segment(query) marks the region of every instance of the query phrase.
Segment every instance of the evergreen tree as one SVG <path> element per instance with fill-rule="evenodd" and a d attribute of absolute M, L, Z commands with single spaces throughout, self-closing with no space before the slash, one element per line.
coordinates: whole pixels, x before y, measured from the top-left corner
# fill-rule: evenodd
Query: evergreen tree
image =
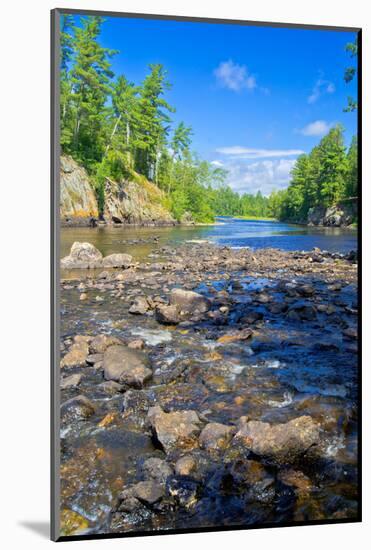
<path fill-rule="evenodd" d="M 71 154 L 81 161 L 89 171 L 93 171 L 97 163 L 101 160 L 107 141 L 108 128 L 106 122 L 108 109 L 106 104 L 110 91 L 110 80 L 113 76 L 109 59 L 116 52 L 100 45 L 98 41 L 103 18 L 95 16 L 81 17 L 82 27 L 76 27 L 72 43 L 74 51 L 74 57 L 70 75 L 72 86 L 71 101 L 73 106 Z"/>

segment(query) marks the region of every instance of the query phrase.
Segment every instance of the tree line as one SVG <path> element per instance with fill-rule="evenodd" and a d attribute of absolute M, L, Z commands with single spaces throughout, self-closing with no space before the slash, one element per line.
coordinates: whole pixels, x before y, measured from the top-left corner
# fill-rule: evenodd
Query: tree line
<path fill-rule="evenodd" d="M 175 125 L 173 119 L 175 108 L 166 101 L 165 94 L 171 87 L 165 68 L 160 64 L 151 64 L 142 83 L 138 84 L 129 81 L 124 74 L 114 74 L 110 60 L 120 52 L 102 46 L 99 41 L 103 19 L 98 16 L 83 16 L 76 20 L 70 15 L 61 15 L 60 104 L 61 147 L 63 152 L 70 155 L 86 169 L 94 183 L 101 215 L 104 210 L 106 178 L 116 181 L 144 177 L 156 184 L 164 193 L 164 204 L 178 220 L 189 214 L 197 222 L 213 221 L 216 215 L 255 217 L 273 217 L 295 221 L 304 221 L 310 207 L 320 204 L 327 205 L 357 194 L 357 143 L 355 137 L 348 151 L 344 147 L 343 132 L 340 126 L 333 128 L 309 154 L 298 157 L 292 172 L 292 179 L 287 190 L 274 192 L 267 198 L 260 193 L 239 195 L 225 183 L 227 172 L 198 157 L 191 149 L 193 129 L 182 122 Z M 349 82 L 356 72 L 349 68 L 344 79 Z"/>
<path fill-rule="evenodd" d="M 201 159 L 191 151 L 192 129 L 183 122 L 174 125 L 172 118 L 175 108 L 165 100 L 165 92 L 171 87 L 165 68 L 160 64 L 150 64 L 144 82 L 138 85 L 129 81 L 124 74 L 115 75 L 112 70 L 111 59 L 118 51 L 103 47 L 99 42 L 103 18 L 96 16 L 81 17 L 78 25 L 72 16 L 63 14 L 61 24 L 60 116 L 61 120 L 61 147 L 63 152 L 70 155 L 85 167 L 94 182 L 100 213 L 104 210 L 105 183 L 107 178 L 118 181 L 140 175 L 154 182 L 164 193 L 164 202 L 178 221 L 187 212 L 197 221 L 212 221 L 217 213 L 215 208 L 222 212 L 219 190 L 224 194 L 226 172 Z"/>

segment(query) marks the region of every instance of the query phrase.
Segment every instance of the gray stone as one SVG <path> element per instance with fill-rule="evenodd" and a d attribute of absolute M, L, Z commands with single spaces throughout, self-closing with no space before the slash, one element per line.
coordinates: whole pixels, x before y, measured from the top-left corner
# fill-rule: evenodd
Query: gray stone
<path fill-rule="evenodd" d="M 106 350 L 103 361 L 104 374 L 105 380 L 113 380 L 122 384 L 138 388 L 143 387 L 144 383 L 152 377 L 152 371 L 149 367 L 149 360 L 147 356 L 144 352 L 137 350 L 133 350 L 123 346 L 113 345 Z"/>

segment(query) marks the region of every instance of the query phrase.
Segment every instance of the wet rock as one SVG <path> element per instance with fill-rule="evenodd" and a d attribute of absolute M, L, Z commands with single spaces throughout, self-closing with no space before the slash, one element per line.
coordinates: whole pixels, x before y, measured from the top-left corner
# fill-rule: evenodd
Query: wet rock
<path fill-rule="evenodd" d="M 86 359 L 86 363 L 89 365 L 94 365 L 99 362 L 103 360 L 103 354 L 101 353 L 95 353 L 97 354 L 92 354 L 88 355 Z"/>
<path fill-rule="evenodd" d="M 88 398 L 82 395 L 77 396 L 64 402 L 61 406 L 60 413 L 62 422 L 68 422 L 76 420 L 86 420 L 95 413 L 95 407 Z"/>
<path fill-rule="evenodd" d="M 248 339 L 253 335 L 253 331 L 249 328 L 246 328 L 239 331 L 237 331 L 231 332 L 222 336 L 218 338 L 217 342 L 223 344 L 230 343 L 238 341 L 243 341 Z"/>
<path fill-rule="evenodd" d="M 308 320 L 308 321 L 316 319 L 317 315 L 315 307 L 311 304 L 308 304 L 307 302 L 300 300 L 289 306 L 288 317 L 293 320 Z"/>
<path fill-rule="evenodd" d="M 182 457 L 176 462 L 175 467 L 175 473 L 182 476 L 188 476 L 192 473 L 196 471 L 197 467 L 197 463 L 194 457 L 188 455 Z"/>
<path fill-rule="evenodd" d="M 176 305 L 170 305 L 168 306 L 164 305 L 160 305 L 156 307 L 155 314 L 156 319 L 159 323 L 167 325 L 174 325 L 179 323 L 181 319 L 179 315 L 178 308 Z"/>
<path fill-rule="evenodd" d="M 358 332 L 356 328 L 353 328 L 349 327 L 343 331 L 343 334 L 346 338 L 354 340 L 358 339 Z"/>
<path fill-rule="evenodd" d="M 122 385 L 112 380 L 108 381 L 106 381 L 100 384 L 99 385 L 98 387 L 103 391 L 109 395 L 113 395 L 125 391 L 125 387 Z"/>
<path fill-rule="evenodd" d="M 81 293 L 79 297 L 79 300 L 82 301 L 86 300 L 88 298 L 88 294 L 86 293 Z"/>
<path fill-rule="evenodd" d="M 144 426 L 146 421 L 146 417 L 149 409 L 151 405 L 150 401 L 148 397 L 143 390 L 136 390 L 130 389 L 125 393 L 122 404 L 123 418 L 129 418 L 136 424 L 140 427 Z"/>
<path fill-rule="evenodd" d="M 129 313 L 134 314 L 142 315 L 146 313 L 150 308 L 150 304 L 148 302 L 147 298 L 144 296 L 137 296 L 129 309 Z"/>
<path fill-rule="evenodd" d="M 87 343 L 83 341 L 78 341 L 72 345 L 66 355 L 62 359 L 60 364 L 61 368 L 81 367 L 85 365 L 87 356 L 89 352 L 89 348 Z"/>
<path fill-rule="evenodd" d="M 303 472 L 291 469 L 279 471 L 278 479 L 287 485 L 291 486 L 295 488 L 295 492 L 300 496 L 308 496 L 310 493 L 312 488 L 312 484 L 310 480 Z"/>
<path fill-rule="evenodd" d="M 104 376 L 106 380 L 113 380 L 120 383 L 137 388 L 143 387 L 144 383 L 152 377 L 152 371 L 149 367 L 149 360 L 146 354 L 138 350 L 133 350 L 123 346 L 117 345 L 113 345 L 108 348 L 104 354 L 103 364 L 104 372 Z"/>
<path fill-rule="evenodd" d="M 192 410 L 178 411 L 166 413 L 158 406 L 149 408 L 147 420 L 152 429 L 154 435 L 156 439 L 167 453 L 171 452 L 172 450 L 192 448 L 197 446 L 197 437 L 200 431 L 200 420 L 196 411 Z"/>
<path fill-rule="evenodd" d="M 112 254 L 107 256 L 103 258 L 102 262 L 102 266 L 108 268 L 129 268 L 132 264 L 132 256 L 127 254 L 119 253 L 115 253 L 117 254 Z"/>
<path fill-rule="evenodd" d="M 170 294 L 170 305 L 176 306 L 181 312 L 188 313 L 197 313 L 195 312 L 203 313 L 207 312 L 210 308 L 211 305 L 209 300 L 202 295 L 198 293 L 181 289 L 173 289 Z"/>
<path fill-rule="evenodd" d="M 91 354 L 102 354 L 106 351 L 109 346 L 122 344 L 121 340 L 115 337 L 108 335 L 102 334 L 93 338 L 90 343 L 90 350 Z"/>
<path fill-rule="evenodd" d="M 302 296 L 308 297 L 306 296 L 311 296 L 315 293 L 315 289 L 312 285 L 308 284 L 303 284 L 296 287 L 297 292 Z"/>
<path fill-rule="evenodd" d="M 132 341 L 128 343 L 128 348 L 132 349 L 136 349 L 140 350 L 144 348 L 144 341 L 140 339 L 135 339 L 137 340 L 132 340 Z"/>
<path fill-rule="evenodd" d="M 153 480 L 148 481 L 142 481 L 137 484 L 132 488 L 133 496 L 141 502 L 147 505 L 152 505 L 162 499 L 164 495 L 164 490 L 163 485 Z"/>
<path fill-rule="evenodd" d="M 191 477 L 178 475 L 173 477 L 168 480 L 167 485 L 167 490 L 170 496 L 172 496 L 177 503 L 179 505 L 188 509 L 193 507 L 198 501 L 200 496 L 201 490 L 199 483 Z"/>
<path fill-rule="evenodd" d="M 60 384 L 60 388 L 62 389 L 66 389 L 74 387 L 77 387 L 80 383 L 82 378 L 81 374 L 76 373 L 66 377 L 61 380 Z"/>
<path fill-rule="evenodd" d="M 67 509 L 61 509 L 60 526 L 60 531 L 62 536 L 69 536 L 78 534 L 82 534 L 89 526 L 88 520 L 79 514 L 71 510 Z"/>
<path fill-rule="evenodd" d="M 144 462 L 143 467 L 143 471 L 146 476 L 151 478 L 161 484 L 165 483 L 168 477 L 173 474 L 173 470 L 165 460 L 155 457 L 151 457 Z"/>
<path fill-rule="evenodd" d="M 242 417 L 238 425 L 239 429 L 234 439 L 243 443 L 246 448 L 252 451 L 257 455 L 271 458 L 279 462 L 291 462 L 307 451 L 314 445 L 319 443 L 319 425 L 309 416 L 301 416 L 283 424 L 273 424 L 257 421 L 249 421 Z"/>
<path fill-rule="evenodd" d="M 219 423 L 208 423 L 203 429 L 200 435 L 199 440 L 200 447 L 209 450 L 222 450 L 226 448 L 229 444 L 235 432 L 235 428 L 231 426 L 224 425 Z"/>

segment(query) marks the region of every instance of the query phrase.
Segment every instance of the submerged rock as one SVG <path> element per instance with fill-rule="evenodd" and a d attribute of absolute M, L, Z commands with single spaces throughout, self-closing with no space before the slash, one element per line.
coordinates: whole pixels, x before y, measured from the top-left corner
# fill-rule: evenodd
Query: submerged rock
<path fill-rule="evenodd" d="M 191 477 L 178 475 L 173 477 L 168 480 L 167 485 L 167 490 L 170 496 L 174 498 L 177 504 L 188 509 L 192 507 L 196 504 L 199 499 L 200 494 L 201 490 L 199 483 Z"/>
<path fill-rule="evenodd" d="M 85 420 L 91 416 L 95 413 L 95 407 L 88 398 L 82 395 L 73 398 L 66 401 L 61 405 L 60 412 L 62 422 L 67 422 L 75 420 Z"/>
<path fill-rule="evenodd" d="M 147 355 L 142 351 L 130 349 L 126 347 L 118 345 L 113 345 L 108 348 L 104 354 L 103 364 L 104 372 L 104 376 L 106 380 L 112 380 L 122 384 L 138 388 L 143 387 L 144 383 L 152 377 L 152 371 L 149 367 L 149 360 Z"/>
<path fill-rule="evenodd" d="M 197 437 L 200 431 L 200 420 L 196 411 L 192 410 L 178 411 L 167 413 L 162 410 L 159 406 L 149 408 L 147 420 L 152 429 L 154 435 L 163 448 L 167 453 L 177 449 L 197 447 Z"/>
<path fill-rule="evenodd" d="M 307 451 L 314 445 L 319 443 L 319 425 L 309 416 L 301 416 L 283 424 L 271 424 L 259 421 L 249 421 L 244 417 L 240 418 L 239 430 L 235 436 L 235 440 L 243 443 L 246 448 L 252 451 L 257 455 L 272 458 L 280 462 L 291 462 Z"/>

